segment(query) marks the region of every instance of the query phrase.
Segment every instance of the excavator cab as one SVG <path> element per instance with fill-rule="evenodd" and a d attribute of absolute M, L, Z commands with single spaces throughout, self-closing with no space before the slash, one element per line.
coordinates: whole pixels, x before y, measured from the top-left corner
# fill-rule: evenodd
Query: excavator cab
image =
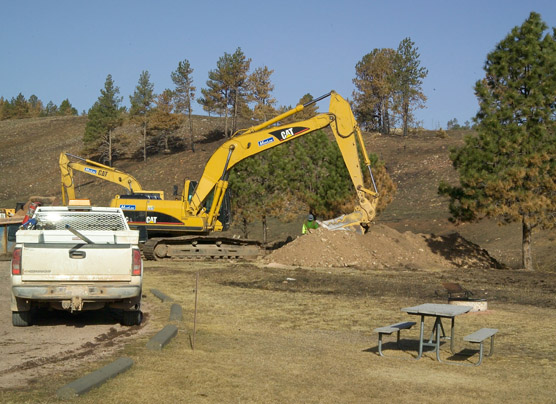
<path fill-rule="evenodd" d="M 222 231 L 228 230 L 230 226 L 232 218 L 231 209 L 231 198 L 229 189 L 226 189 L 219 211 L 217 219 L 222 225 Z M 185 180 L 184 187 L 182 194 L 182 200 L 188 204 L 190 203 L 199 181 Z M 204 206 L 206 212 L 210 212 L 214 198 L 214 188 L 207 196 Z"/>

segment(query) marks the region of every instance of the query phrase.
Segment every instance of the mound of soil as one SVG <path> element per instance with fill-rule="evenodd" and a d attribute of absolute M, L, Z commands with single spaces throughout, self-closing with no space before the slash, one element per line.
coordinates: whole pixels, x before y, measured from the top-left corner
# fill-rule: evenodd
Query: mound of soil
<path fill-rule="evenodd" d="M 385 225 L 375 224 L 365 236 L 347 231 L 332 231 L 320 228 L 312 233 L 297 238 L 281 248 L 274 251 L 265 258 L 265 262 L 291 266 L 314 267 L 351 267 L 381 269 L 392 268 L 425 269 L 466 268 L 502 268 L 501 264 L 491 257 L 486 250 L 466 240 L 457 233 L 453 233 L 447 236 L 438 236 L 408 232 L 401 233 Z"/>

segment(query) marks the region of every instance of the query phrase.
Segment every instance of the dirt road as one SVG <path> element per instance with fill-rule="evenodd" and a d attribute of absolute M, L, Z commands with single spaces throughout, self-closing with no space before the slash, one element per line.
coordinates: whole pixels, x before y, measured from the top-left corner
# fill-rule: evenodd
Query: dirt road
<path fill-rule="evenodd" d="M 123 346 L 127 340 L 148 329 L 149 318 L 148 305 L 143 304 L 144 322 L 140 327 L 121 327 L 117 314 L 104 311 L 82 313 L 77 316 L 62 312 L 40 312 L 36 319 L 36 326 L 28 327 L 13 327 L 11 322 L 9 261 L 0 261 L 0 358 L 0 389 L 23 387 L 31 381 L 54 372 L 76 368 L 84 363 L 82 361 L 97 360 L 112 354 Z"/>

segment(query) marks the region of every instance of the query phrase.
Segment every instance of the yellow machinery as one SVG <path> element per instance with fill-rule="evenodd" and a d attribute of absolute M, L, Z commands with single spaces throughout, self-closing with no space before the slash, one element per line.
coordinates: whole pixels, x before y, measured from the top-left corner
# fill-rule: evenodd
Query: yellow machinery
<path fill-rule="evenodd" d="M 126 188 L 129 194 L 128 197 L 135 199 L 163 199 L 164 195 L 163 191 L 144 191 L 138 181 L 132 176 L 115 168 L 107 166 L 97 162 L 66 153 L 60 153 L 59 166 L 61 171 L 62 193 L 63 204 L 67 205 L 69 200 L 76 199 L 74 181 L 74 171 L 82 172 L 101 179 L 107 181 L 118 184 Z"/>
<path fill-rule="evenodd" d="M 268 121 L 240 132 L 221 145 L 210 158 L 198 183 L 186 181 L 180 200 L 151 199 L 117 196 L 111 202 L 111 206 L 122 208 L 131 228 L 139 229 L 145 242 L 143 252 L 148 259 L 177 258 L 195 255 L 220 257 L 254 255 L 259 248 L 244 240 L 208 237 L 211 232 L 224 230 L 227 226 L 229 207 L 227 201 L 228 173 L 237 163 L 244 159 L 304 135 L 326 127 L 331 128 L 346 165 L 357 194 L 358 205 L 354 212 L 330 223 L 330 228 L 348 228 L 361 232 L 365 231 L 374 217 L 378 194 L 376 189 L 370 190 L 365 188 L 358 155 L 357 143 L 370 172 L 370 163 L 361 134 L 348 102 L 333 91 L 304 105 L 300 105 Z M 329 111 L 306 120 L 279 126 L 271 126 L 329 96 L 331 97 Z M 103 177 L 108 180 L 110 171 Z M 130 189 L 135 190 L 131 184 Z"/>

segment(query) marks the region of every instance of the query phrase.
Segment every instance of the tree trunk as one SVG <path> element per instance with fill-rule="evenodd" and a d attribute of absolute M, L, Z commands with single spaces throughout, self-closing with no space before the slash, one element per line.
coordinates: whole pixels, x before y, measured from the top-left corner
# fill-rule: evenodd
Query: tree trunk
<path fill-rule="evenodd" d="M 408 130 L 409 110 L 409 105 L 408 103 L 404 103 L 403 108 L 403 135 L 405 138 L 408 134 Z"/>
<path fill-rule="evenodd" d="M 225 136 L 226 138 L 229 137 L 228 134 L 228 108 L 226 105 L 225 112 Z"/>
<path fill-rule="evenodd" d="M 522 222 L 522 266 L 524 269 L 532 271 L 533 269 L 533 264 L 531 247 L 532 235 L 532 226 L 528 222 L 524 216 Z"/>
<path fill-rule="evenodd" d="M 147 160 L 147 123 L 145 120 L 143 123 L 143 135 L 144 147 L 143 154 L 144 162 L 148 161 Z"/>
<path fill-rule="evenodd" d="M 244 218 L 242 218 L 242 231 L 244 238 L 246 238 L 247 239 L 249 234 L 248 225 L 248 223 L 246 219 Z"/>
<path fill-rule="evenodd" d="M 111 168 L 112 164 L 112 138 L 111 133 L 112 135 L 112 129 L 110 129 L 108 133 L 108 164 Z"/>
<path fill-rule="evenodd" d="M 232 125 L 232 134 L 235 133 L 237 126 L 237 119 L 238 111 L 237 113 L 238 98 L 238 94 L 239 90 L 237 88 L 235 92 L 234 103 L 234 107 Z"/>
<path fill-rule="evenodd" d="M 195 148 L 193 132 L 193 128 L 191 114 L 191 108 L 189 108 L 188 111 L 189 128 L 190 144 L 192 153 L 193 152 L 195 152 Z"/>
<path fill-rule="evenodd" d="M 268 229 L 267 223 L 266 216 L 263 216 L 262 220 L 263 230 L 263 245 L 266 245 L 267 241 Z"/>

